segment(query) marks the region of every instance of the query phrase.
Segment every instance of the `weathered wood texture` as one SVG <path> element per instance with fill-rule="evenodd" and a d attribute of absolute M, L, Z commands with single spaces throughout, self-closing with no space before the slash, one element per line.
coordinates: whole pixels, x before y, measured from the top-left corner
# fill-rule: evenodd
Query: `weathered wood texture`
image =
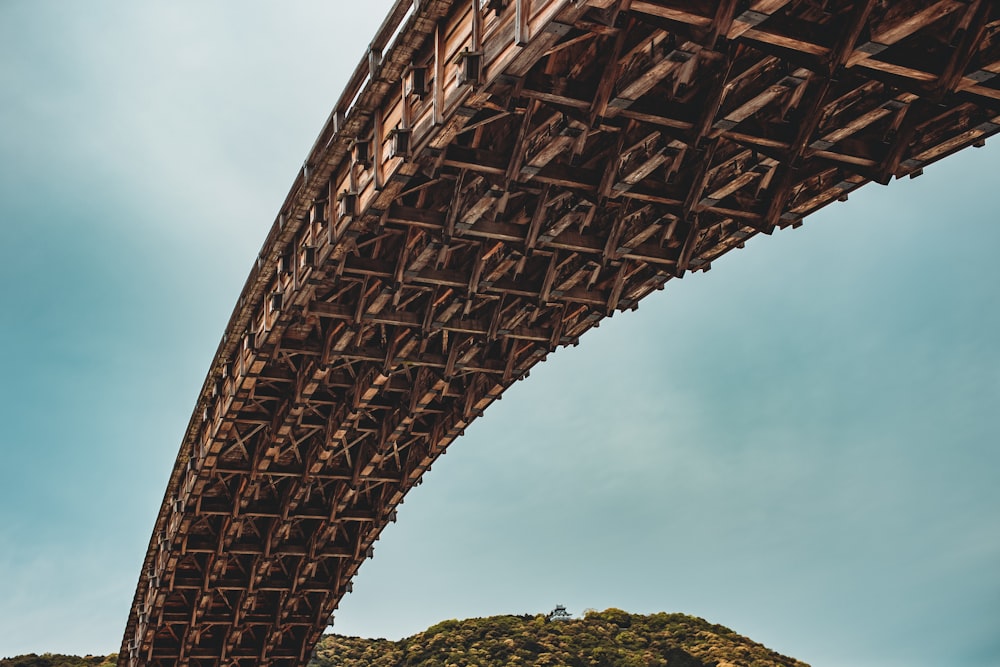
<path fill-rule="evenodd" d="M 298 175 L 244 289 L 206 380 L 175 466 L 142 570 L 121 653 L 120 666 L 302 665 L 396 505 L 449 444 L 501 393 L 557 347 L 572 344 L 612 311 L 635 308 L 642 297 L 689 270 L 707 270 L 714 260 L 759 232 L 799 225 L 806 215 L 868 182 L 918 174 L 925 165 L 1000 131 L 1000 12 L 996 3 L 973 0 L 589 0 L 400 1 L 395 5 Z"/>

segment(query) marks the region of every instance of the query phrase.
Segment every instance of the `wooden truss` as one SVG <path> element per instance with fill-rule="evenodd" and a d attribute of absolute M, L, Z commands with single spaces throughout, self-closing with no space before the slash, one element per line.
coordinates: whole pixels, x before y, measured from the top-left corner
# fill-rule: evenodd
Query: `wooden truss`
<path fill-rule="evenodd" d="M 692 270 L 708 270 L 714 260 L 759 233 L 790 225 L 868 182 L 919 174 L 925 165 L 1000 131 L 1000 7 L 976 0 L 399 0 L 389 15 L 293 184 L 225 332 L 182 445 L 146 556 L 121 651 L 120 666 L 302 665 L 396 507 L 449 444 L 507 388 L 558 347 L 572 344 L 612 312 L 634 308 L 644 296 Z"/>

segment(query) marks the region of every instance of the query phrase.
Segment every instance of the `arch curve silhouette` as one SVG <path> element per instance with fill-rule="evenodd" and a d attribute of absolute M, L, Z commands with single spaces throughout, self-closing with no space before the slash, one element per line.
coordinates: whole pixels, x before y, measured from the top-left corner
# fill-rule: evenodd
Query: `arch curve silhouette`
<path fill-rule="evenodd" d="M 397 3 L 294 183 L 225 333 L 182 446 L 142 571 L 122 652 L 122 663 L 302 662 L 398 503 L 443 450 L 508 387 L 559 346 L 571 345 L 609 313 L 629 309 L 669 280 L 700 269 L 756 234 L 799 224 L 805 215 L 869 181 L 919 173 L 926 164 L 996 132 L 985 28 L 994 18 L 987 2 L 893 16 L 858 2 L 831 18 L 814 16 L 808 3 L 766 3 L 738 15 L 730 2 L 709 18 L 670 4 L 550 2 L 489 7 L 453 2 Z M 937 45 L 949 66 L 939 73 L 898 64 L 899 53 L 921 49 L 928 36 L 954 31 L 957 21 L 970 37 Z M 808 31 L 787 35 L 789 20 L 837 27 L 834 43 L 814 42 Z"/>

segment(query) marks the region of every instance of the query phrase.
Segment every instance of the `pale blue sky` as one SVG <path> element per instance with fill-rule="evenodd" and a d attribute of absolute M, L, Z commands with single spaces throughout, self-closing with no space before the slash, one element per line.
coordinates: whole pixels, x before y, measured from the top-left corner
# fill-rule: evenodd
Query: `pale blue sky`
<path fill-rule="evenodd" d="M 336 616 L 339 632 L 396 638 L 450 617 L 616 606 L 639 612 L 681 611 L 704 616 L 817 666 L 987 666 L 1000 664 L 1000 444 L 996 417 L 1000 403 L 999 226 L 992 195 L 1000 186 L 996 141 L 928 168 L 920 179 L 870 187 L 809 219 L 802 229 L 755 239 L 706 273 L 683 279 L 587 335 L 579 347 L 559 351 L 471 427 L 406 501 Z M 390 2 L 203 3 L 66 3 L 8 0 L 0 4 L 0 354 L 4 375 L 0 397 L 0 656 L 29 652 L 105 653 L 117 650 L 147 540 L 190 410 L 240 288 L 287 188 Z"/>

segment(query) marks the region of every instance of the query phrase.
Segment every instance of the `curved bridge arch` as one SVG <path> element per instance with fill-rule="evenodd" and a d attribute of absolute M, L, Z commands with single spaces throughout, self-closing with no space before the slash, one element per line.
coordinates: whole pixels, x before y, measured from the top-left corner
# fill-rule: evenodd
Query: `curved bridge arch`
<path fill-rule="evenodd" d="M 438 456 L 492 401 L 558 346 L 571 344 L 609 313 L 636 307 L 642 297 L 691 270 L 707 270 L 715 259 L 757 233 L 800 223 L 805 215 L 869 182 L 917 174 L 924 165 L 1000 131 L 993 75 L 1000 70 L 996 30 L 1000 12 L 988 2 L 844 2 L 832 13 L 806 1 L 758 0 L 752 4 L 624 1 L 400 2 L 394 6 L 298 175 L 229 322 L 180 451 L 144 562 L 121 652 L 121 664 L 302 664 L 394 508 Z"/>

